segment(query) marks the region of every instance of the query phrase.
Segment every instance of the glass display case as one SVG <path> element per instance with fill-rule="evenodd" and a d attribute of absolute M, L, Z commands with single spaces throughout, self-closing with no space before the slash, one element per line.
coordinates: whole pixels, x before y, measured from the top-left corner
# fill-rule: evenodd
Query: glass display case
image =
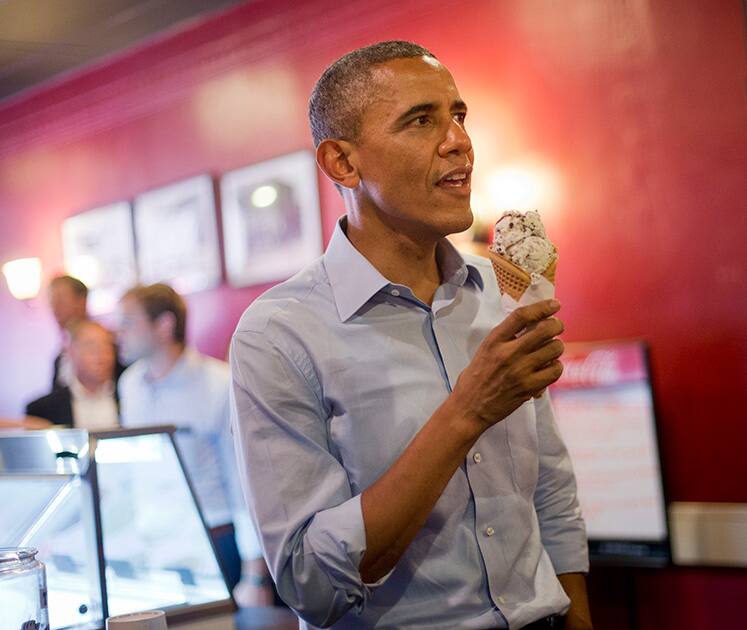
<path fill-rule="evenodd" d="M 209 628 L 231 628 L 235 608 L 204 521 L 175 445 L 173 426 L 96 432 L 72 429 L 0 434 L 0 547 L 35 547 L 47 568 L 50 626 L 52 630 L 102 628 L 107 616 L 156 609 L 166 610 L 169 626 L 187 624 L 192 628 L 201 619 L 211 619 Z M 215 625 L 216 618 L 226 618 L 226 625 Z"/>

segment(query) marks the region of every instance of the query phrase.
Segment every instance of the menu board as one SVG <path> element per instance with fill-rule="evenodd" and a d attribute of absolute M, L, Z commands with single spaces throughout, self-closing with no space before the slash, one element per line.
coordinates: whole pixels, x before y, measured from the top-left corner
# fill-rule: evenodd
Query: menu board
<path fill-rule="evenodd" d="M 655 417 L 646 348 L 644 343 L 627 341 L 589 344 L 567 344 L 563 358 L 564 370 L 562 378 L 550 389 L 558 426 L 570 453 L 577 479 L 579 499 L 586 524 L 592 554 L 662 559 L 668 556 L 668 534 Z"/>

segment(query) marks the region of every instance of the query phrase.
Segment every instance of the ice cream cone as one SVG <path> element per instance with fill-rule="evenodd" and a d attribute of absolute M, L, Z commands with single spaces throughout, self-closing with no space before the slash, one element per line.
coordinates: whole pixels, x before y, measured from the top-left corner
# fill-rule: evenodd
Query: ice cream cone
<path fill-rule="evenodd" d="M 488 249 L 488 256 L 491 261 L 498 283 L 501 293 L 507 294 L 517 302 L 529 287 L 531 283 L 531 275 L 510 261 L 505 257 Z M 557 265 L 557 257 L 555 257 L 548 267 L 541 275 L 554 285 Z"/>

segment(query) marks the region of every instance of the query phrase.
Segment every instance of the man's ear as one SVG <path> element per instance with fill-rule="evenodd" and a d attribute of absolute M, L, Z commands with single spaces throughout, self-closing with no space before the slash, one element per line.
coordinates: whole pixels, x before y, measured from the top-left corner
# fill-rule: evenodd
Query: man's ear
<path fill-rule="evenodd" d="M 173 341 L 175 336 L 176 318 L 174 314 L 168 311 L 166 311 L 157 316 L 153 323 L 156 331 L 160 339 L 164 341 L 168 340 Z"/>
<path fill-rule="evenodd" d="M 325 139 L 318 146 L 316 152 L 316 160 L 319 167 L 334 183 L 346 188 L 352 189 L 358 185 L 360 178 L 357 169 L 349 158 L 353 148 L 349 141 Z"/>

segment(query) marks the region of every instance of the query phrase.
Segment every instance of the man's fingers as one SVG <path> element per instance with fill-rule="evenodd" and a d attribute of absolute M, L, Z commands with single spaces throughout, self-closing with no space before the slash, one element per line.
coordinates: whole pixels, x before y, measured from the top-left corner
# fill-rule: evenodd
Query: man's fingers
<path fill-rule="evenodd" d="M 513 340 L 517 334 L 530 325 L 545 319 L 557 312 L 560 308 L 560 302 L 554 300 L 545 300 L 526 306 L 517 308 L 494 329 L 496 335 L 500 340 L 507 341 Z"/>
<path fill-rule="evenodd" d="M 550 317 L 533 324 L 529 330 L 528 330 L 517 339 L 518 347 L 525 352 L 531 352 L 543 346 L 550 340 L 560 335 L 564 330 L 564 325 L 560 319 L 554 317 Z"/>
<path fill-rule="evenodd" d="M 559 379 L 563 371 L 563 366 L 559 360 L 552 361 L 543 368 L 534 372 L 530 378 L 530 387 L 531 391 L 539 392 L 547 387 Z"/>
<path fill-rule="evenodd" d="M 558 339 L 552 339 L 526 357 L 532 370 L 536 370 L 545 366 L 551 362 L 560 358 L 564 350 L 564 345 L 562 341 Z"/>

